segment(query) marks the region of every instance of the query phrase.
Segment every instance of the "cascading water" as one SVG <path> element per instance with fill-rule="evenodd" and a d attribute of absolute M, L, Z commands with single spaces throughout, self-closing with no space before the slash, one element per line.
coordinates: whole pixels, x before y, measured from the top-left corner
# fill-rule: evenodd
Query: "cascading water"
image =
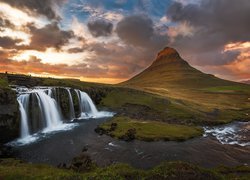
<path fill-rule="evenodd" d="M 57 108 L 57 106 L 56 101 L 49 96 L 43 91 L 41 90 L 39 90 L 36 92 L 39 102 L 40 100 L 39 109 L 42 111 L 44 119 L 46 123 L 46 128 L 50 129 L 61 124 L 62 123 L 59 112 Z"/>
<path fill-rule="evenodd" d="M 86 117 L 98 117 L 99 113 L 90 97 L 89 98 L 88 94 L 79 90 L 76 90 L 76 92 L 78 95 L 79 107 L 81 115 L 81 117 L 85 118 Z"/>
<path fill-rule="evenodd" d="M 69 100 L 70 114 L 70 118 L 73 119 L 75 118 L 75 114 L 73 100 L 70 90 L 70 89 L 67 88 L 66 91 L 67 89 Z"/>
<path fill-rule="evenodd" d="M 19 108 L 21 116 L 21 138 L 24 139 L 29 136 L 38 132 L 42 131 L 53 131 L 61 128 L 57 127 L 66 128 L 62 125 L 68 125 L 63 123 L 63 119 L 67 121 L 67 117 L 63 117 L 61 113 L 61 101 L 60 97 L 68 97 L 68 104 L 69 120 L 76 119 L 96 118 L 112 116 L 114 113 L 98 111 L 88 94 L 79 90 L 75 90 L 77 100 L 79 104 L 79 110 L 80 114 L 76 117 L 76 112 L 74 107 L 74 103 L 73 96 L 69 88 L 50 88 L 38 87 L 31 90 L 27 89 L 25 90 L 16 90 L 20 93 L 17 99 L 19 104 Z M 63 90 L 61 93 L 59 96 L 59 90 Z M 63 91 L 67 93 L 63 96 Z"/>
<path fill-rule="evenodd" d="M 21 116 L 21 138 L 25 138 L 25 137 L 30 135 L 28 127 L 28 121 L 27 114 L 26 110 L 28 110 L 28 106 L 29 98 L 29 94 L 25 94 L 21 96 L 19 96 L 17 100 L 19 104 L 19 108 Z"/>
<path fill-rule="evenodd" d="M 33 98 L 35 98 L 37 102 L 38 106 L 39 107 L 31 107 L 34 108 L 38 108 L 41 116 L 42 121 L 45 126 L 39 128 L 42 129 L 46 128 L 48 129 L 52 129 L 62 123 L 59 112 L 57 108 L 57 104 L 56 104 L 55 100 L 48 95 L 42 90 L 32 90 L 32 91 L 25 94 L 20 94 L 18 98 L 20 112 L 21 114 L 21 138 L 24 138 L 30 135 L 31 124 L 39 124 L 37 123 L 31 122 L 30 113 L 31 115 L 29 108 L 30 98 L 33 93 Z M 35 120 L 38 121 L 38 118 Z"/>

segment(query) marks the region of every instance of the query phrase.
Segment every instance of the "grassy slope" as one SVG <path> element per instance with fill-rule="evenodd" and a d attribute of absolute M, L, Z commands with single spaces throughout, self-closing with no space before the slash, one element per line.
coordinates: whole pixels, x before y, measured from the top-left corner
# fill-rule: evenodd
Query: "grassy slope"
<path fill-rule="evenodd" d="M 197 113 L 202 112 L 208 112 L 211 116 L 205 117 L 217 121 L 227 122 L 231 120 L 240 119 L 250 119 L 246 114 L 250 112 L 250 86 L 245 84 L 228 81 L 217 78 L 211 75 L 205 74 L 188 65 L 186 62 L 176 55 L 168 55 L 158 57 L 156 61 L 148 68 L 144 71 L 133 78 L 121 84 L 123 86 L 137 89 L 160 95 L 164 97 L 179 100 L 185 103 L 188 109 L 195 109 Z M 215 109 L 219 109 L 221 113 L 212 115 L 212 113 Z"/>
<path fill-rule="evenodd" d="M 249 179 L 250 175 L 250 168 L 246 166 L 231 168 L 222 167 L 210 170 L 198 167 L 187 163 L 181 162 L 172 162 L 164 163 L 152 169 L 146 171 L 142 170 L 135 169 L 127 165 L 123 164 L 117 164 L 113 165 L 103 168 L 97 168 L 87 173 L 75 172 L 71 170 L 55 168 L 47 165 L 32 164 L 20 162 L 21 161 L 10 159 L 0 159 L 0 179 L 117 179 L 182 179 Z"/>
<path fill-rule="evenodd" d="M 134 129 L 136 133 L 135 138 L 139 140 L 149 141 L 164 140 L 174 140 L 181 141 L 189 139 L 198 136 L 202 136 L 203 132 L 202 128 L 200 128 L 193 126 L 177 125 L 173 124 L 169 124 L 161 122 L 153 121 L 138 121 L 138 120 L 125 117 L 115 117 L 100 126 L 103 129 L 107 131 L 111 129 L 111 125 L 116 122 L 117 126 L 114 131 L 110 131 L 110 135 L 113 137 L 120 139 L 126 134 L 129 130 Z"/>
<path fill-rule="evenodd" d="M 3 77 L 0 76 L 0 88 L 3 89 L 7 89 L 5 88 L 9 89 L 9 86 L 7 85 L 9 85 L 7 80 Z"/>

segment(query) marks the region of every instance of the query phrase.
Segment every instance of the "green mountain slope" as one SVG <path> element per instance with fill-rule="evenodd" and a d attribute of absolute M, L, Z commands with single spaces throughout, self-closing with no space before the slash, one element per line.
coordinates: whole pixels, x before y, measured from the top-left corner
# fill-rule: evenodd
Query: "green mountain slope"
<path fill-rule="evenodd" d="M 177 51 L 172 48 L 167 48 L 159 52 L 155 61 L 146 69 L 142 72 L 126 82 L 124 84 L 131 86 L 142 87 L 161 87 L 165 88 L 167 87 L 172 88 L 170 87 L 191 88 L 198 88 L 214 86 L 229 85 L 238 85 L 235 83 L 217 78 L 213 75 L 205 74 L 192 67 L 185 61 L 181 58 Z"/>
<path fill-rule="evenodd" d="M 167 47 L 158 53 L 156 60 L 145 70 L 129 80 L 120 84 L 120 85 L 145 91 L 163 96 L 171 99 L 177 103 L 182 104 L 184 108 L 191 109 L 198 112 L 203 112 L 216 119 L 220 118 L 223 119 L 249 119 L 250 105 L 250 86 L 245 84 L 223 80 L 212 75 L 204 73 L 192 67 L 185 61 L 181 57 L 175 49 Z"/>

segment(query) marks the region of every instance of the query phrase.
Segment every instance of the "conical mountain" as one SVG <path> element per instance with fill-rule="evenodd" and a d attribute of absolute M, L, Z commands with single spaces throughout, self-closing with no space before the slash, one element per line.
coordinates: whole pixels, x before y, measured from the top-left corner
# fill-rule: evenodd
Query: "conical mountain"
<path fill-rule="evenodd" d="M 151 65 L 142 72 L 127 81 L 122 83 L 122 85 L 145 88 L 151 88 L 149 87 L 158 88 L 156 87 L 163 88 L 179 87 L 186 88 L 200 88 L 214 86 L 220 86 L 224 85 L 237 84 L 232 82 L 220 79 L 212 75 L 203 73 L 189 65 L 186 61 L 182 59 L 178 52 L 174 49 L 166 46 L 163 50 L 159 52 L 156 58 Z"/>
<path fill-rule="evenodd" d="M 250 95 L 250 85 L 225 80 L 215 77 L 214 75 L 206 74 L 192 67 L 184 60 L 182 58 L 176 50 L 172 48 L 167 47 L 158 53 L 156 58 L 150 66 L 140 73 L 127 81 L 126 81 L 119 85 L 140 90 L 161 96 L 168 99 L 170 103 L 166 107 L 166 111 L 170 116 L 172 115 L 178 119 L 186 118 L 189 119 L 202 119 L 211 124 L 215 119 L 225 123 L 230 121 L 233 119 L 249 119 L 249 113 L 250 103 L 249 99 Z M 154 108 L 158 108 L 157 103 Z M 140 100 L 144 102 L 144 98 Z M 146 102 L 150 104 L 152 102 Z"/>

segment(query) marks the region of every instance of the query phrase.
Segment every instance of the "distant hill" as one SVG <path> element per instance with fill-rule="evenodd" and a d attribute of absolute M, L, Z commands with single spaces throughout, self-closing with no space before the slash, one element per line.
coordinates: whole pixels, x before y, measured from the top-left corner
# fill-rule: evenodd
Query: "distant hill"
<path fill-rule="evenodd" d="M 241 81 L 241 82 L 246 84 L 250 84 L 250 80 L 244 80 L 246 81 Z"/>
<path fill-rule="evenodd" d="M 236 83 L 220 79 L 214 76 L 209 74 L 205 74 L 198 70 L 190 66 L 186 61 L 182 59 L 178 52 L 172 48 L 167 47 L 158 53 L 156 58 L 150 66 L 139 74 L 127 81 L 121 84 L 125 85 L 137 87 L 156 87 L 169 88 L 173 87 L 188 88 L 201 88 L 215 86 L 234 85 L 238 84 Z"/>
<path fill-rule="evenodd" d="M 178 52 L 172 48 L 167 47 L 158 53 L 156 58 L 150 66 L 140 73 L 132 78 L 120 84 L 122 86 L 133 88 L 160 95 L 173 100 L 174 102 L 182 105 L 184 109 L 188 109 L 195 112 L 195 114 L 206 112 L 208 116 L 214 116 L 216 119 L 226 115 L 230 118 L 240 119 L 249 118 L 244 111 L 250 112 L 250 86 L 245 84 L 225 80 L 215 77 L 214 75 L 206 74 L 192 67 L 186 61 L 182 59 Z M 241 111 L 239 116 L 239 112 L 235 112 L 241 109 L 245 110 Z"/>

